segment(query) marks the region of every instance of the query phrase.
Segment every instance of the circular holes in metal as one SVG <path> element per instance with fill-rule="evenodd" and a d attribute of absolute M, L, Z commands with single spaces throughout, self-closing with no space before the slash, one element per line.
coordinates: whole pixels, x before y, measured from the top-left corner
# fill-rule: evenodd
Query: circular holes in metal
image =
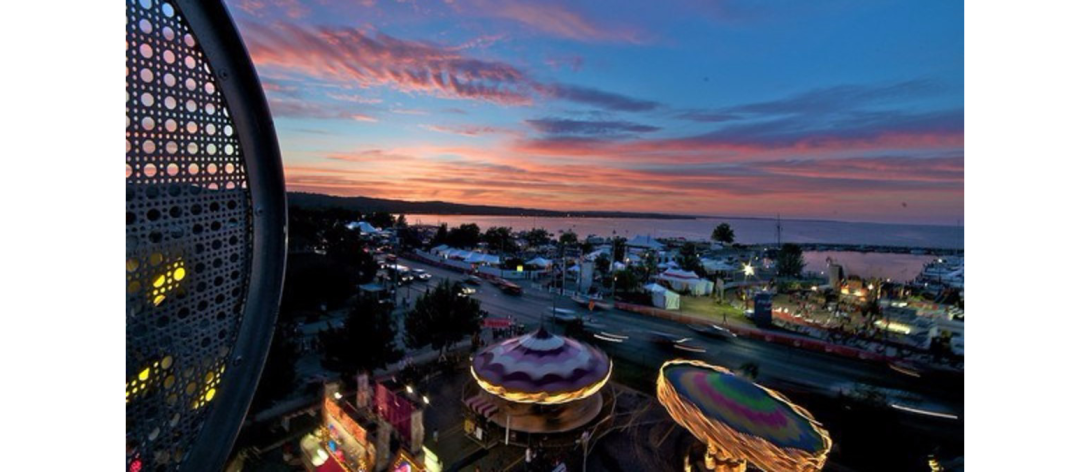
<path fill-rule="evenodd" d="M 127 0 L 126 153 L 126 359 L 127 459 L 130 465 L 137 459 L 149 470 L 176 470 L 200 433 L 212 405 L 223 392 L 222 379 L 232 374 L 227 360 L 237 337 L 253 251 L 251 205 L 243 156 L 224 98 L 197 39 L 172 2 L 160 0 Z"/>

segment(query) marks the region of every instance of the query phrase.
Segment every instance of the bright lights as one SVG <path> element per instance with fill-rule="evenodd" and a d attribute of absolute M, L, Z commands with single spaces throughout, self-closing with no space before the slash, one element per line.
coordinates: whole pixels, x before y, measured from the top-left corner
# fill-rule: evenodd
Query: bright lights
<path fill-rule="evenodd" d="M 832 445 L 830 436 L 805 409 L 792 403 L 782 395 L 757 384 L 752 384 L 768 394 L 769 400 L 781 402 L 810 425 L 821 439 L 821 447 L 812 452 L 786 447 L 779 447 L 764 438 L 742 433 L 722 422 L 711 420 L 698 406 L 679 394 L 672 383 L 666 379 L 665 372 L 668 367 L 676 365 L 688 365 L 733 375 L 730 370 L 698 361 L 678 359 L 666 362 L 660 369 L 657 381 L 657 398 L 676 422 L 687 429 L 701 441 L 708 445 L 708 453 L 704 459 L 715 464 L 752 462 L 763 470 L 804 470 L 811 471 L 822 470 Z M 715 469 L 720 470 L 739 470 L 735 469 Z"/>
<path fill-rule="evenodd" d="M 421 397 L 423 398 L 422 399 L 425 404 L 430 404 L 430 399 L 425 395 Z"/>
<path fill-rule="evenodd" d="M 406 390 L 409 394 L 413 394 L 414 392 L 413 387 L 410 385 L 406 385 Z"/>
<path fill-rule="evenodd" d="M 472 365 L 470 370 L 472 375 L 482 389 L 506 400 L 518 403 L 560 404 L 583 399 L 597 393 L 608 381 L 611 376 L 613 365 L 610 360 L 608 372 L 600 381 L 577 390 L 569 392 L 552 393 L 546 392 L 521 392 L 509 390 L 502 386 L 491 384 L 479 377 Z"/>
<path fill-rule="evenodd" d="M 339 400 L 343 398 L 343 395 L 339 392 L 334 392 L 333 395 L 335 399 Z"/>
<path fill-rule="evenodd" d="M 750 264 L 746 262 L 743 266 L 743 271 L 745 276 L 751 276 L 755 275 L 755 271 L 754 267 Z"/>
<path fill-rule="evenodd" d="M 894 332 L 901 334 L 908 335 L 912 333 L 912 329 L 911 326 L 902 323 L 896 322 L 888 322 L 884 320 L 875 320 L 875 325 L 886 330 Z"/>
<path fill-rule="evenodd" d="M 944 413 L 925 410 L 919 409 L 891 403 L 889 406 L 895 409 L 918 414 L 948 419 L 958 419 L 958 416 Z"/>

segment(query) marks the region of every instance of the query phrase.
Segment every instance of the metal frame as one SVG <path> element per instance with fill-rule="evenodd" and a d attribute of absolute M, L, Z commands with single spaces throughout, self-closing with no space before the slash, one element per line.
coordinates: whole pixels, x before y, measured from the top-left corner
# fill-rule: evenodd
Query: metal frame
<path fill-rule="evenodd" d="M 205 471 L 222 469 L 232 449 L 250 405 L 267 357 L 276 323 L 284 278 L 287 243 L 287 206 L 282 163 L 272 117 L 258 76 L 231 16 L 220 0 L 176 0 L 176 4 L 203 50 L 234 121 L 248 173 L 248 187 L 251 193 L 252 236 L 253 254 L 251 260 L 249 288 L 235 346 L 230 356 L 230 368 L 235 371 L 223 380 L 222 397 L 217 397 L 197 439 L 182 466 L 182 470 Z"/>
<path fill-rule="evenodd" d="M 216 374 L 218 384 L 197 407 L 208 409 L 198 414 L 199 422 L 189 424 L 198 428 L 193 440 L 168 451 L 172 457 L 167 468 L 185 471 L 209 471 L 222 469 L 237 437 L 262 373 L 276 325 L 287 255 L 287 200 L 276 132 L 261 83 L 229 13 L 220 0 L 126 0 L 126 297 L 126 378 L 132 375 L 130 361 L 130 303 L 134 297 L 134 290 L 151 289 L 136 282 L 129 286 L 131 273 L 144 267 L 134 262 L 130 268 L 130 224 L 141 216 L 130 215 L 130 193 L 153 192 L 158 171 L 149 163 L 150 172 L 142 175 L 138 169 L 130 183 L 130 131 L 143 123 L 130 124 L 129 103 L 138 99 L 129 95 L 130 74 L 129 59 L 137 46 L 129 43 L 130 34 L 138 25 L 129 21 L 130 4 L 139 4 L 146 9 L 168 3 L 192 34 L 199 51 L 197 60 L 202 60 L 216 84 L 204 92 L 221 96 L 220 106 L 226 106 L 234 130 L 232 138 L 238 142 L 243 190 L 251 207 L 245 209 L 249 253 L 245 253 L 238 271 L 245 283 L 237 297 L 242 309 L 238 315 L 237 335 L 228 340 L 226 358 L 218 358 L 222 375 Z M 155 362 L 152 373 L 140 372 L 140 381 L 161 384 L 159 362 Z M 192 244 L 191 239 L 180 239 L 185 232 L 167 238 L 173 246 Z M 133 391 L 126 379 L 126 410 L 131 395 L 143 394 L 146 384 Z M 139 51 L 148 62 L 157 60 L 150 49 Z M 155 132 L 156 121 L 149 121 L 141 131 Z M 159 469 L 150 456 L 145 456 L 145 467 Z M 171 112 L 154 115 L 146 120 L 170 118 Z M 184 153 L 189 155 L 206 153 L 203 148 L 195 148 Z M 169 295 L 168 305 L 176 294 L 183 301 L 186 296 L 180 291 Z M 132 323 L 142 327 L 149 324 L 148 319 L 139 319 Z M 185 209 L 170 217 L 183 221 Z M 147 34 L 153 31 L 142 21 L 139 27 Z M 193 70 L 192 58 L 186 57 L 186 66 Z M 154 302 L 157 307 L 164 297 L 160 293 Z M 177 68 L 178 64 L 172 57 L 166 61 Z M 160 313 L 158 319 L 170 320 L 166 313 Z M 216 154 L 216 148 L 209 146 L 208 154 Z M 181 96 L 197 97 L 200 91 Z M 184 342 L 194 343 L 196 338 L 186 338 Z M 199 110 L 189 109 L 189 113 L 202 114 Z M 215 108 L 205 110 L 211 117 Z M 193 316 L 209 316 L 211 311 Z M 209 172 L 215 174 L 214 166 L 209 166 Z M 157 426 L 152 438 L 160 434 Z M 145 84 L 153 80 L 141 77 Z M 216 164 L 217 160 L 205 160 L 210 164 Z M 154 221 L 160 219 L 157 215 L 148 219 Z M 180 272 L 176 282 L 186 275 Z M 172 164 L 171 172 L 179 169 Z M 154 98 L 143 105 L 153 104 Z M 194 228 L 194 235 L 202 232 Z M 142 235 L 134 234 L 134 241 Z M 182 330 L 177 336 L 186 336 Z M 168 368 L 165 360 L 161 367 Z M 146 359 L 137 362 L 153 362 Z"/>

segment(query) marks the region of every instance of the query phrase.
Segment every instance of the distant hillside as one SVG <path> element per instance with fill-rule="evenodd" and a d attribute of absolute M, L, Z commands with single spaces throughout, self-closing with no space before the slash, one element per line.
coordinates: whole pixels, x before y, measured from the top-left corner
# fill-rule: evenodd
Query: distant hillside
<path fill-rule="evenodd" d="M 525 208 L 459 204 L 438 201 L 418 202 L 360 197 L 342 197 L 310 193 L 288 192 L 288 201 L 290 205 L 309 209 L 326 208 L 344 208 L 364 212 L 388 212 L 394 214 L 423 214 L 456 215 L 551 217 L 643 218 L 654 219 L 694 219 L 700 217 L 691 215 L 675 215 L 655 213 L 643 213 L 600 211 L 579 211 L 565 212 Z"/>

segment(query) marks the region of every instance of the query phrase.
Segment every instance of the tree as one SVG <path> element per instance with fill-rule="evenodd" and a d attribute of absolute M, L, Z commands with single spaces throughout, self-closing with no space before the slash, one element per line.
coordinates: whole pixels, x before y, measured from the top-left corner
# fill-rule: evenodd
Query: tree
<path fill-rule="evenodd" d="M 504 252 L 512 250 L 516 247 L 514 236 L 510 227 L 490 227 L 485 232 L 482 239 L 490 249 Z"/>
<path fill-rule="evenodd" d="M 626 245 L 627 239 L 619 236 L 613 238 L 611 242 L 612 244 L 612 261 L 617 262 L 622 262 L 624 261 L 627 249 Z"/>
<path fill-rule="evenodd" d="M 433 247 L 441 245 L 446 244 L 448 237 L 448 226 L 446 223 L 442 223 L 437 230 L 435 236 L 431 240 L 431 246 Z"/>
<path fill-rule="evenodd" d="M 292 254 L 287 259 L 282 306 L 286 313 L 295 310 L 313 310 L 322 305 L 332 308 L 340 306 L 352 295 L 356 292 L 356 285 L 360 278 L 359 271 L 345 263 L 327 255 L 313 254 Z"/>
<path fill-rule="evenodd" d="M 521 258 L 517 257 L 506 258 L 503 262 L 503 268 L 506 270 L 517 270 L 518 266 L 524 265 L 525 261 Z"/>
<path fill-rule="evenodd" d="M 540 228 L 534 228 L 526 233 L 525 237 L 530 247 L 537 247 L 547 245 L 551 239 L 551 235 L 547 230 Z"/>
<path fill-rule="evenodd" d="M 429 346 L 443 353 L 451 346 L 465 337 L 479 332 L 482 315 L 479 300 L 469 297 L 460 296 L 460 292 L 448 280 L 444 280 L 433 290 L 429 290 L 417 298 L 415 305 L 405 318 L 406 340 L 409 347 L 414 348 Z"/>
<path fill-rule="evenodd" d="M 406 227 L 408 226 L 406 218 L 404 214 L 400 214 L 397 218 L 395 225 L 400 228 Z"/>
<path fill-rule="evenodd" d="M 603 277 L 603 279 L 607 278 L 611 272 L 611 268 L 612 264 L 610 257 L 605 254 L 599 254 L 599 256 L 594 260 L 595 268 L 599 274 Z"/>
<path fill-rule="evenodd" d="M 698 275 L 702 277 L 706 276 L 706 273 L 698 255 L 695 244 L 691 242 L 687 242 L 682 247 L 676 260 L 680 268 L 683 270 L 694 272 Z"/>
<path fill-rule="evenodd" d="M 559 244 L 571 247 L 578 243 L 578 235 L 573 231 L 566 231 L 562 232 L 559 238 Z"/>
<path fill-rule="evenodd" d="M 397 226 L 397 236 L 401 250 L 414 249 L 423 247 L 423 237 L 420 228 L 407 226 Z"/>
<path fill-rule="evenodd" d="M 621 292 L 627 293 L 636 289 L 640 282 L 639 278 L 636 273 L 628 269 L 624 269 L 614 273 L 615 283 L 615 290 Z"/>
<path fill-rule="evenodd" d="M 350 378 L 362 370 L 374 371 L 400 359 L 404 353 L 397 347 L 398 328 L 392 316 L 391 308 L 370 297 L 359 300 L 350 311 L 343 327 L 320 333 L 319 338 L 324 348 L 323 357 L 323 365 L 338 372 L 345 378 Z"/>
<path fill-rule="evenodd" d="M 790 243 L 786 243 L 780 249 L 777 258 L 777 272 L 779 276 L 800 277 L 805 264 L 801 247 L 796 244 Z"/>
<path fill-rule="evenodd" d="M 277 400 L 283 398 L 294 390 L 296 383 L 296 374 L 295 363 L 298 357 L 298 350 L 288 324 L 278 324 L 273 337 L 272 343 L 254 398 L 255 411 L 269 406 Z"/>
<path fill-rule="evenodd" d="M 468 248 L 475 247 L 480 240 L 480 228 L 475 224 L 471 223 L 469 224 L 463 224 L 458 227 L 451 230 L 447 236 L 447 244 L 451 246 L 462 248 Z"/>
<path fill-rule="evenodd" d="M 713 231 L 711 237 L 712 240 L 721 242 L 727 245 L 733 244 L 735 239 L 734 231 L 729 224 L 725 222 L 718 225 Z"/>
<path fill-rule="evenodd" d="M 590 241 L 586 240 L 580 244 L 580 249 L 582 254 L 588 254 L 594 251 L 594 245 Z"/>
<path fill-rule="evenodd" d="M 357 283 L 360 284 L 367 284 L 373 281 L 379 269 L 379 265 L 371 253 L 363 253 L 360 269 L 360 278 Z"/>
<path fill-rule="evenodd" d="M 364 220 L 376 228 L 390 228 L 394 226 L 396 221 L 394 216 L 387 212 L 373 212 L 364 217 Z"/>
<path fill-rule="evenodd" d="M 354 268 L 361 268 L 363 265 L 364 254 L 363 249 L 364 245 L 359 232 L 342 224 L 334 223 L 323 231 L 327 255 L 337 261 L 342 262 Z"/>
<path fill-rule="evenodd" d="M 640 281 L 645 281 L 649 280 L 650 276 L 658 272 L 658 254 L 654 251 L 647 251 L 643 256 L 641 263 L 638 267 L 638 277 Z"/>

